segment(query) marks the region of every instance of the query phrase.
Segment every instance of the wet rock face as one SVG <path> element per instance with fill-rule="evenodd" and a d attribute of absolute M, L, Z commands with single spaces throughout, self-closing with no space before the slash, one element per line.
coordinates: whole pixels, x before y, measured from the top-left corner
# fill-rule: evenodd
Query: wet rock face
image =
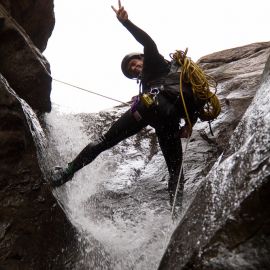
<path fill-rule="evenodd" d="M 217 94 L 221 104 L 221 113 L 217 119 L 212 122 L 211 126 L 215 136 L 211 135 L 208 124 L 205 122 L 201 123 L 197 122 L 194 128 L 193 135 L 189 144 L 187 157 L 185 163 L 185 173 L 187 181 L 185 185 L 187 192 L 186 197 L 189 197 L 197 187 L 202 179 L 206 176 L 216 160 L 222 152 L 228 149 L 228 145 L 232 134 L 252 100 L 260 84 L 263 71 L 270 52 L 270 42 L 252 44 L 219 52 L 203 57 L 198 61 L 205 71 L 216 79 L 218 83 Z"/>
<path fill-rule="evenodd" d="M 269 118 L 270 87 L 269 66 L 270 42 L 254 44 L 217 53 L 204 57 L 200 61 L 201 65 L 213 76 L 219 81 L 218 95 L 221 100 L 222 112 L 218 119 L 213 122 L 214 138 L 210 134 L 202 122 L 196 125 L 193 139 L 189 146 L 189 152 L 185 164 L 186 179 L 185 188 L 185 195 L 190 205 L 172 236 L 169 244 L 159 266 L 159 270 L 171 269 L 269 269 L 270 265 L 269 255 L 270 249 L 269 227 L 270 221 L 268 198 L 270 194 L 270 155 Z"/>
<path fill-rule="evenodd" d="M 51 108 L 50 96 L 51 82 L 49 64 L 38 49 L 44 50 L 54 24 L 53 9 L 52 1 L 10 1 L 0 0 L 0 7 L 0 131 L 0 225 L 0 268 L 7 270 L 20 269 L 24 270 L 39 269 L 67 269 L 67 265 L 76 252 L 75 232 L 47 185 L 45 185 L 37 157 L 37 149 L 35 145 L 20 102 L 15 93 L 37 111 L 42 112 L 48 112 Z"/>
<path fill-rule="evenodd" d="M 8 12 L 24 29 L 28 34 L 35 45 L 40 51 L 44 51 L 46 47 L 49 38 L 53 30 L 55 22 L 54 11 L 53 12 L 54 5 L 52 0 L 45 0 L 47 1 L 39 0 L 19 0 L 21 1 L 13 0 L 0 0 L 0 4 L 2 4 Z"/>
<path fill-rule="evenodd" d="M 0 268 L 5 270 L 20 269 L 24 270 L 39 269 L 62 269 L 67 261 L 75 254 L 76 245 L 74 238 L 75 233 L 72 227 L 67 220 L 65 215 L 56 202 L 51 192 L 45 184 L 37 160 L 36 149 L 20 103 L 12 93 L 6 80 L 0 75 L 0 199 L 1 203 L 0 214 L 1 218 L 0 223 Z"/>
<path fill-rule="evenodd" d="M 218 83 L 218 96 L 221 101 L 222 109 L 221 115 L 217 121 L 214 122 L 214 126 L 217 130 L 215 135 L 226 145 L 230 136 L 249 105 L 255 94 L 258 89 L 264 67 L 270 53 L 270 42 L 265 42 L 261 43 L 256 43 L 219 52 L 203 57 L 197 62 L 205 69 L 207 73 L 215 78 Z M 219 120 L 223 117 L 222 121 Z"/>
<path fill-rule="evenodd" d="M 12 18 L 5 8 L 0 3 L 0 63 L 1 61 L 0 71 L 7 80 L 16 93 L 22 98 L 35 110 L 42 112 L 49 112 L 51 109 L 50 95 L 51 89 L 51 80 L 49 63 L 47 61 L 34 44 L 25 31 L 14 18 Z M 13 7 L 10 2 L 9 6 L 10 10 Z M 40 12 L 36 14 L 39 16 Z"/>

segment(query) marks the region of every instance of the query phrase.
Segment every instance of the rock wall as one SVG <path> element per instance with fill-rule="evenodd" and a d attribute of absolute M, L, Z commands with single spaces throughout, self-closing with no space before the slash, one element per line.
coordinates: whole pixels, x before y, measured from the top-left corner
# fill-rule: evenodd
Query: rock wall
<path fill-rule="evenodd" d="M 30 38 L 35 45 L 40 51 L 44 51 L 46 47 L 49 38 L 53 30 L 55 22 L 54 11 L 54 2 L 51 0 L 44 1 L 42 0 L 19 0 L 21 1 L 13 0 L 0 0 L 0 2 L 10 15 L 13 18 L 19 23 L 30 37 Z"/>
<path fill-rule="evenodd" d="M 54 25 L 53 1 L 6 1 L 0 0 L 0 7 L 0 131 L 0 238 L 0 270 L 7 270 L 18 269 L 22 270 L 53 269 L 66 269 L 69 262 L 76 251 L 75 232 L 62 210 L 57 203 L 48 186 L 44 181 L 38 161 L 37 150 L 20 101 L 16 94 L 27 102 L 32 108 L 41 113 L 51 109 L 50 95 L 51 83 L 49 64 L 38 49 L 43 50 Z"/>
<path fill-rule="evenodd" d="M 1 41 L 0 46 L 0 60 L 1 64 L 0 69 L 1 74 L 7 79 L 10 85 L 18 95 L 22 98 L 35 110 L 42 112 L 49 112 L 51 109 L 50 95 L 51 89 L 51 80 L 49 63 L 34 44 L 28 34 L 23 28 L 7 11 L 0 3 L 0 37 Z"/>
<path fill-rule="evenodd" d="M 0 75 L 0 147 L 0 198 L 1 204 L 0 213 L 1 217 L 0 226 L 0 269 L 7 270 L 18 269 L 22 270 L 41 269 L 64 269 L 65 263 L 69 260 L 71 256 L 70 252 L 75 253 L 76 244 L 73 237 L 75 234 L 72 227 L 68 222 L 64 213 L 60 208 L 48 187 L 44 182 L 37 160 L 36 148 L 31 135 L 20 103 L 15 96 L 10 93 L 10 89 L 6 80 Z M 73 242 L 74 246 L 70 246 Z"/>

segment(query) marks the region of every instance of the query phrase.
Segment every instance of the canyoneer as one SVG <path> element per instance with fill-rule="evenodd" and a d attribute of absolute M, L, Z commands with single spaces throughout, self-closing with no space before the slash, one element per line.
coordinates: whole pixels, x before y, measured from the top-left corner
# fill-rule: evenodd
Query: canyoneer
<path fill-rule="evenodd" d="M 187 61 L 186 52 L 178 51 L 172 55 L 172 61 L 166 60 L 159 52 L 157 46 L 150 36 L 130 21 L 127 12 L 118 0 L 118 9 L 112 6 L 117 18 L 120 22 L 143 47 L 143 53 L 134 52 L 127 55 L 122 60 L 121 67 L 123 74 L 128 78 L 139 82 L 139 95 L 133 99 L 132 106 L 117 120 L 105 134 L 101 134 L 97 140 L 91 142 L 65 167 L 56 167 L 51 178 L 53 187 L 61 186 L 72 178 L 76 172 L 91 162 L 102 152 L 114 146 L 125 139 L 137 133 L 149 125 L 155 129 L 159 144 L 169 171 L 168 189 L 170 205 L 172 206 L 178 180 L 180 179 L 179 189 L 183 190 L 184 178 L 183 173 L 179 174 L 182 161 L 182 151 L 181 138 L 186 138 L 191 136 L 193 126 L 199 117 L 205 117 L 204 104 L 215 95 L 211 93 L 208 99 L 199 98 L 194 94 L 194 90 L 192 84 L 187 78 L 183 70 Z"/>

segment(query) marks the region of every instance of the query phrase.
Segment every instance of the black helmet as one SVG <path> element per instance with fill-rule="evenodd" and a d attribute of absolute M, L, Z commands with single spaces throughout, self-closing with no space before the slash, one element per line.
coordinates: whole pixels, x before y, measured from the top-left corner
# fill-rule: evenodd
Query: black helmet
<path fill-rule="evenodd" d="M 128 62 L 129 64 L 130 60 L 135 59 L 141 59 L 143 58 L 143 54 L 142 53 L 134 52 L 132 53 L 130 53 L 126 55 L 123 59 L 121 64 L 121 68 L 123 73 L 127 78 L 132 79 L 135 77 L 131 75 L 128 70 Z"/>

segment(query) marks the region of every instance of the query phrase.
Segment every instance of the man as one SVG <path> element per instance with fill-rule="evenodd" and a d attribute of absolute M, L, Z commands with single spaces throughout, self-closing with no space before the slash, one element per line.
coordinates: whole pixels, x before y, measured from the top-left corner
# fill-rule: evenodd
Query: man
<path fill-rule="evenodd" d="M 128 19 L 128 15 L 126 11 L 118 0 L 119 8 L 112 8 L 116 14 L 118 19 L 124 26 L 144 48 L 144 53 L 132 53 L 124 57 L 121 66 L 124 75 L 131 79 L 137 79 L 140 83 L 140 93 L 133 103 L 132 107 L 117 120 L 108 131 L 96 141 L 92 142 L 85 147 L 73 161 L 68 164 L 67 168 L 61 168 L 52 176 L 52 185 L 56 187 L 62 185 L 73 177 L 74 173 L 91 162 L 102 152 L 112 147 L 121 141 L 137 133 L 143 128 L 149 125 L 155 129 L 158 140 L 167 165 L 170 177 L 168 184 L 168 188 L 171 206 L 172 205 L 182 161 L 182 149 L 180 137 L 186 137 L 191 136 L 192 126 L 197 121 L 195 103 L 191 87 L 189 84 L 183 84 L 183 92 L 188 113 L 192 121 L 192 125 L 188 124 L 179 129 L 180 120 L 185 118 L 185 112 L 179 92 L 179 73 L 172 71 L 172 66 L 170 62 L 164 59 L 159 53 L 156 45 L 149 35 L 135 25 Z M 183 173 L 181 176 L 181 187 L 183 187 Z"/>

